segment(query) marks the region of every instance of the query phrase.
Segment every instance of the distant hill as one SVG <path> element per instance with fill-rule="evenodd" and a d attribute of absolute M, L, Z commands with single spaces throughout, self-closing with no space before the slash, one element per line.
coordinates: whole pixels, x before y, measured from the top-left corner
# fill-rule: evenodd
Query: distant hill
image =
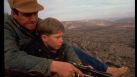
<path fill-rule="evenodd" d="M 122 18 L 114 20 L 115 23 L 124 24 L 135 24 L 135 17 L 129 17 L 127 18 Z"/>
<path fill-rule="evenodd" d="M 82 20 L 80 21 L 64 21 L 63 23 L 67 29 L 81 28 L 84 27 L 90 27 L 93 26 L 91 27 L 97 26 L 102 27 L 106 26 L 110 26 L 113 22 L 106 20 Z"/>
<path fill-rule="evenodd" d="M 70 29 L 74 29 L 88 27 L 95 27 L 93 26 L 97 27 L 101 27 L 114 26 L 127 26 L 125 27 L 130 26 L 134 26 L 135 24 L 135 18 L 134 17 L 130 17 L 128 18 L 124 18 L 112 20 L 105 20 L 101 19 L 91 20 L 86 20 L 72 21 L 63 21 L 63 23 L 65 26 L 65 28 Z"/>

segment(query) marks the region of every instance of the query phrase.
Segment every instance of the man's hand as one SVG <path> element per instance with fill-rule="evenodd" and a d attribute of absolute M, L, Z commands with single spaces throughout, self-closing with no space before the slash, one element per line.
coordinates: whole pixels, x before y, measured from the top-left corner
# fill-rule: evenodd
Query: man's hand
<path fill-rule="evenodd" d="M 71 64 L 66 62 L 54 61 L 53 60 L 49 69 L 49 72 L 54 73 L 55 73 L 55 76 L 53 77 L 84 77 L 84 75 L 81 71 Z"/>

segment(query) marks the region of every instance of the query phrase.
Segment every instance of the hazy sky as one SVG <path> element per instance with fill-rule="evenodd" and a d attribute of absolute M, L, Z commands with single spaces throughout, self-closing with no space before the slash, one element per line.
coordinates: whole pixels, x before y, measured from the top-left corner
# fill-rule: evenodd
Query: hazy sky
<path fill-rule="evenodd" d="M 105 18 L 122 17 L 136 16 L 135 15 L 135 0 L 37 0 L 46 8 L 43 11 L 39 12 L 39 16 L 40 18 L 53 17 L 57 18 L 61 20 L 71 20 L 88 19 Z M 8 0 L 4 0 L 4 11 L 9 13 L 9 7 L 7 1 Z"/>

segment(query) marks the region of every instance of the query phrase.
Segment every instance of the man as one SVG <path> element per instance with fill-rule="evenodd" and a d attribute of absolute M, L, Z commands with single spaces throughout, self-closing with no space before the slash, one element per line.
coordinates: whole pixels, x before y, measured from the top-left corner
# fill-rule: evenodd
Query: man
<path fill-rule="evenodd" d="M 8 0 L 11 8 L 11 15 L 7 17 L 5 17 L 4 24 L 4 34 L 5 34 L 4 38 L 4 42 L 5 62 L 5 69 L 24 72 L 25 70 L 25 73 L 41 73 L 45 76 L 48 76 L 49 69 L 50 70 L 58 71 L 61 76 L 63 77 L 67 77 L 73 74 L 74 73 L 79 73 L 81 76 L 81 72 L 76 68 L 72 65 L 68 63 L 62 62 L 54 61 L 50 59 L 43 58 L 34 56 L 33 55 L 29 55 L 24 51 L 21 49 L 31 40 L 32 40 L 33 37 L 35 37 L 37 23 L 41 20 L 38 17 L 38 12 L 44 8 L 39 4 L 38 4 L 36 0 Z M 63 66 L 67 68 L 65 69 L 69 69 L 64 71 L 64 68 L 61 66 Z M 8 71 L 7 73 L 9 74 L 13 74 Z M 53 69 L 55 68 L 59 67 L 58 68 L 60 69 Z M 63 72 L 65 73 L 62 73 Z"/>
<path fill-rule="evenodd" d="M 40 20 L 38 17 L 38 12 L 44 8 L 39 4 L 38 4 L 36 0 L 8 0 L 11 8 L 11 15 L 6 17 L 5 16 L 4 23 L 4 43 L 5 61 L 5 69 L 8 70 L 10 69 L 11 70 L 6 73 L 10 74 L 14 74 L 11 71 L 17 72 L 22 73 L 20 72 L 25 72 L 25 74 L 31 74 L 32 76 L 37 73 L 37 74 L 41 74 L 45 76 L 48 76 L 49 74 L 49 70 L 53 70 L 57 72 L 63 77 L 67 77 L 73 75 L 76 73 L 80 74 L 82 77 L 82 73 L 79 70 L 69 63 L 63 62 L 53 61 L 55 60 L 40 57 L 32 55 L 30 55 L 23 50 L 22 49 L 28 45 L 28 43 L 36 37 L 36 30 L 37 24 Z M 58 69 L 54 70 L 55 66 L 57 68 L 58 66 Z M 66 67 L 66 69 L 62 69 L 64 68 L 62 66 Z M 63 70 L 63 74 L 62 72 Z"/>

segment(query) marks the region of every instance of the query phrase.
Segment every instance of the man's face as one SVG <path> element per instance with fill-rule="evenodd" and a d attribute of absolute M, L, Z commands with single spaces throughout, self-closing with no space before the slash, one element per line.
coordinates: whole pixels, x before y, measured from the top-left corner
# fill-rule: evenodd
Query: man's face
<path fill-rule="evenodd" d="M 33 32 L 35 30 L 37 22 L 37 18 L 38 18 L 37 12 L 31 13 L 24 13 L 18 12 L 18 14 L 14 14 L 14 17 L 19 24 L 30 31 L 31 32 Z"/>
<path fill-rule="evenodd" d="M 45 45 L 47 45 L 56 50 L 60 48 L 62 46 L 63 42 L 63 34 L 65 33 L 61 32 L 57 32 L 59 33 L 49 35 L 49 36 L 46 35 L 42 35 L 42 39 Z"/>

